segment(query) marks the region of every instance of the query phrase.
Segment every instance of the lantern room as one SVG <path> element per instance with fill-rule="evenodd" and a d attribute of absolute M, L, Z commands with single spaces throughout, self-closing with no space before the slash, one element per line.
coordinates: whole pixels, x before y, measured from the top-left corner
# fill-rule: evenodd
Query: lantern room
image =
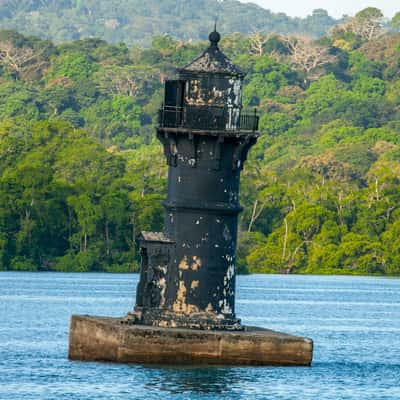
<path fill-rule="evenodd" d="M 205 129 L 223 131 L 234 131 L 241 130 L 256 131 L 258 127 L 258 118 L 255 112 L 251 114 L 242 115 L 242 85 L 245 74 L 222 53 L 219 48 L 220 34 L 214 30 L 209 36 L 210 45 L 201 55 L 179 70 L 178 79 L 165 81 L 165 95 L 163 107 L 160 111 L 160 126 L 168 128 Z"/>

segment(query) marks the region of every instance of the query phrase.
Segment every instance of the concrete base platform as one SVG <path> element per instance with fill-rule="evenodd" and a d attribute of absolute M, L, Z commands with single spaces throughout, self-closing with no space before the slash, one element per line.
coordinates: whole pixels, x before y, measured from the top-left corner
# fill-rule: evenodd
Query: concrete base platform
<path fill-rule="evenodd" d="M 146 326 L 121 324 L 121 319 L 115 318 L 80 316 L 72 316 L 71 321 L 69 343 L 69 359 L 87 361 L 106 361 L 124 363 L 163 364 L 218 365 L 265 365 L 288 366 L 311 366 L 313 351 L 313 343 L 311 339 L 293 336 L 260 328 L 246 327 L 245 331 L 238 331 L 234 332 L 165 328 Z"/>

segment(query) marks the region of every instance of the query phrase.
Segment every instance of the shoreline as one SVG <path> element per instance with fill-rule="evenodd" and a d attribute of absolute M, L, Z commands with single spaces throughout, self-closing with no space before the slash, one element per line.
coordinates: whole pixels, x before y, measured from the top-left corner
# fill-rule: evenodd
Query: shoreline
<path fill-rule="evenodd" d="M 354 277 L 377 278 L 381 278 L 400 279 L 400 275 L 367 274 L 325 274 L 317 273 L 319 274 L 301 273 L 286 274 L 278 273 L 249 273 L 247 274 L 236 274 L 239 276 L 284 276 L 303 277 L 307 276 L 312 277 Z M 48 274 L 52 273 L 57 274 L 86 274 L 91 275 L 98 274 L 121 275 L 125 275 L 134 274 L 139 275 L 139 271 L 131 272 L 121 272 L 99 271 L 78 272 L 76 271 L 24 271 L 12 270 L 0 270 L 0 275 L 3 273 L 35 274 Z"/>

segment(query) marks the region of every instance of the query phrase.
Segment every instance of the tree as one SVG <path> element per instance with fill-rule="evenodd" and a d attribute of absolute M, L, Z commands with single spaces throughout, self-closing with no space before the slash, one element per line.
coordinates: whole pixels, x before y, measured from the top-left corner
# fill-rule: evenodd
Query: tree
<path fill-rule="evenodd" d="M 28 72 L 32 72 L 38 70 L 43 66 L 45 62 L 40 60 L 40 57 L 43 52 L 34 51 L 31 47 L 23 47 L 19 48 L 14 46 L 11 42 L 5 41 L 0 41 L 0 64 L 13 73 L 16 80 L 20 79 L 21 75 Z"/>
<path fill-rule="evenodd" d="M 307 38 L 286 37 L 285 42 L 289 51 L 289 62 L 293 68 L 303 73 L 305 77 L 305 84 L 307 84 L 311 81 L 318 79 L 323 74 L 322 67 L 328 64 L 332 64 L 336 61 L 336 57 L 330 53 L 329 48 L 319 45 Z"/>
<path fill-rule="evenodd" d="M 335 28 L 335 31 L 344 33 L 346 32 L 350 32 L 359 37 L 364 41 L 370 41 L 382 35 L 384 31 L 383 24 L 384 20 L 384 16 L 381 10 L 373 7 L 369 7 L 357 13 L 353 18 L 349 18 L 345 23 Z"/>
<path fill-rule="evenodd" d="M 398 220 L 390 225 L 380 238 L 382 242 L 384 247 L 384 255 L 387 261 L 385 267 L 386 271 L 390 274 L 397 275 L 400 273 L 400 220 Z"/>
<path fill-rule="evenodd" d="M 54 59 L 52 61 L 51 67 L 47 75 L 47 81 L 49 82 L 55 79 L 62 78 L 67 78 L 74 82 L 81 82 L 88 79 L 98 69 L 98 65 L 86 54 L 76 51 L 72 51 L 60 55 Z"/>
<path fill-rule="evenodd" d="M 94 204 L 90 198 L 87 194 L 82 194 L 78 196 L 71 196 L 67 199 L 68 205 L 72 207 L 73 210 L 76 214 L 78 223 L 80 228 L 80 232 L 76 234 L 76 243 L 78 246 L 79 252 L 85 252 L 88 250 L 89 242 L 90 237 L 95 235 L 96 231 L 96 221 L 98 221 L 100 216 L 100 210 L 98 205 Z"/>
<path fill-rule="evenodd" d="M 261 32 L 259 31 L 253 30 L 253 31 L 249 37 L 250 47 L 250 53 L 256 55 L 256 56 L 260 56 L 264 55 L 265 47 L 265 46 L 272 36 L 270 33 Z"/>
<path fill-rule="evenodd" d="M 371 40 L 381 35 L 383 31 L 383 20 L 384 16 L 381 10 L 371 7 L 369 7 L 355 14 L 354 22 L 355 32 L 360 35 L 364 39 Z"/>
<path fill-rule="evenodd" d="M 95 74 L 94 78 L 98 83 L 98 85 L 102 93 L 113 93 L 116 95 L 128 96 L 136 99 L 146 95 L 146 93 L 160 87 L 161 79 L 160 73 L 157 69 L 153 68 L 122 67 L 111 65 L 103 68 Z"/>
<path fill-rule="evenodd" d="M 391 25 L 393 29 L 398 30 L 396 31 L 400 30 L 400 11 L 393 16 L 393 17 L 391 21 Z"/>
<path fill-rule="evenodd" d="M 122 145 L 127 138 L 137 135 L 140 125 L 140 106 L 136 104 L 133 98 L 125 95 L 117 95 L 110 98 L 105 99 L 96 103 L 84 110 L 83 114 L 85 121 L 90 127 L 88 130 L 93 136 L 98 138 L 104 144 L 108 146 L 114 144 Z"/>

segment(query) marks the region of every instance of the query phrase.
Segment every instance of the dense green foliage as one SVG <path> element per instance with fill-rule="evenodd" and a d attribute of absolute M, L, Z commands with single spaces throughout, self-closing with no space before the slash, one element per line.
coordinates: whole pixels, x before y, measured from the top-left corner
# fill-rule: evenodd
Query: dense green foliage
<path fill-rule="evenodd" d="M 315 10 L 312 15 L 305 18 L 292 18 L 282 13 L 275 14 L 254 4 L 243 4 L 236 0 L 127 0 L 0 0 L 0 26 L 59 42 L 81 39 L 89 37 L 98 37 L 113 43 L 123 42 L 129 44 L 150 45 L 152 36 L 167 33 L 178 39 L 187 41 L 192 40 L 206 39 L 215 17 L 219 17 L 219 28 L 225 32 L 234 32 L 249 33 L 254 30 L 260 30 L 285 34 L 292 33 L 303 33 L 314 36 L 323 36 L 337 21 L 328 15 L 325 10 Z"/>
<path fill-rule="evenodd" d="M 345 29 L 340 29 L 331 36 L 314 43 L 280 37 L 269 38 L 258 55 L 251 50 L 251 38 L 237 34 L 225 36 L 221 45 L 234 61 L 248 71 L 244 100 L 246 107 L 257 107 L 261 113 L 260 129 L 262 134 L 251 154 L 243 174 L 241 200 L 245 209 L 240 219 L 238 266 L 242 272 L 400 274 L 400 34 L 388 34 L 369 40 Z M 0 33 L 0 41 L 12 54 L 27 57 L 17 68 L 3 60 L 0 69 L 0 267 L 17 270 L 43 269 L 75 271 L 113 270 L 127 271 L 138 267 L 134 239 L 139 230 L 162 230 L 163 209 L 160 203 L 165 191 L 166 169 L 161 147 L 154 138 L 154 124 L 162 93 L 162 79 L 173 74 L 173 65 L 183 65 L 204 47 L 204 43 L 180 43 L 168 36 L 154 37 L 151 49 L 142 50 L 91 39 L 58 45 L 6 31 Z M 294 52 L 296 46 L 308 47 L 308 55 L 317 52 L 323 60 L 312 68 Z"/>
<path fill-rule="evenodd" d="M 31 270 L 42 269 L 70 271 L 116 270 L 123 271 L 133 270 L 136 266 L 134 239 L 139 230 L 158 229 L 162 222 L 161 195 L 165 186 L 164 163 L 155 146 L 150 146 L 143 151 L 139 148 L 136 153 L 126 152 L 123 157 L 107 151 L 84 133 L 63 122 L 38 122 L 30 124 L 5 119 L 0 126 L 0 265 L 15 270 Z M 143 167 L 152 163 L 152 169 L 145 171 Z M 148 185 L 147 179 L 153 182 L 152 188 Z"/>

